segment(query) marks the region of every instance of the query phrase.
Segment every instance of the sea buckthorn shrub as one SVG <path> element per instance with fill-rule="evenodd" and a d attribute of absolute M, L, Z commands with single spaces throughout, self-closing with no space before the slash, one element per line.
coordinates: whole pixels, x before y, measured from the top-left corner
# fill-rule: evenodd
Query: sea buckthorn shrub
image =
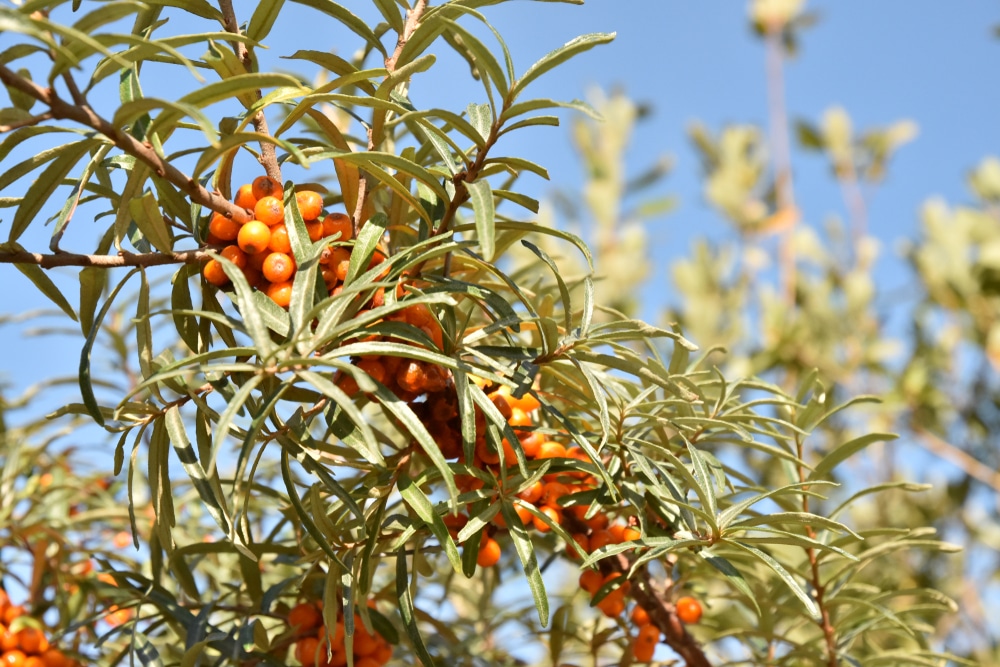
<path fill-rule="evenodd" d="M 879 595 L 866 566 L 915 536 L 877 533 L 875 548 L 834 514 L 832 471 L 853 453 L 890 436 L 866 435 L 806 447 L 809 434 L 841 410 L 817 376 L 804 377 L 792 393 L 761 381 L 726 378 L 680 331 L 631 319 L 597 302 L 591 250 L 576 234 L 541 224 L 526 179 L 549 176 L 544 166 L 506 153 L 508 133 L 559 123 L 559 108 L 597 115 L 590 105 L 529 96 L 527 89 L 564 62 L 612 40 L 613 34 L 586 34 L 519 68 L 486 15 L 492 1 L 372 2 L 373 26 L 333 1 L 290 2 L 352 35 L 351 58 L 305 48 L 265 67 L 270 34 L 285 29 L 282 1 L 267 0 L 245 8 L 186 0 L 172 3 L 34 3 L 3 11 L 4 26 L 52 56 L 48 73 L 11 70 L 25 50 L 5 51 L 0 76 L 18 104 L 48 106 L 41 115 L 8 114 L 25 126 L 12 142 L 28 141 L 41 126 L 72 131 L 78 139 L 34 161 L 54 160 L 16 205 L 9 244 L 15 244 L 53 189 L 76 182 L 67 204 L 54 213 L 58 242 L 78 205 L 98 208 L 95 220 L 108 224 L 94 256 L 60 253 L 55 261 L 81 265 L 79 312 L 36 271 L 31 278 L 82 328 L 79 397 L 51 416 L 77 429 L 84 423 L 107 443 L 102 473 L 114 479 L 104 494 L 69 493 L 65 517 L 33 506 L 38 456 L 17 454 L 6 517 L 19 531 L 3 545 L 31 555 L 0 573 L 32 592 L 39 619 L 57 606 L 63 631 L 85 630 L 72 654 L 95 664 L 379 665 L 521 664 L 547 649 L 551 663 L 623 664 L 681 660 L 694 667 L 763 653 L 796 664 L 863 662 L 884 644 L 932 657 L 921 633 L 897 622 L 910 609 L 929 617 L 948 607 L 941 595 L 910 592 L 922 605 L 890 598 L 877 610 L 853 597 L 856 587 Z M 437 49 L 458 52 L 483 87 L 483 96 L 459 111 L 434 106 Z M 142 84 L 161 66 L 210 76 L 172 101 L 144 95 Z M 113 76 L 121 102 L 107 119 L 85 100 Z M 735 447 L 766 456 L 766 471 L 741 466 Z M 77 556 L 90 550 L 99 573 L 72 574 Z M 177 14 L 197 23 L 198 32 L 167 34 Z M 104 542 L 72 542 L 85 524 Z M 104 31 L 108 22 L 133 25 L 130 35 Z M 284 73 L 294 65 L 313 68 L 315 78 Z M 90 84 L 79 86 L 77 65 L 89 71 Z M 29 158 L 9 178 L 38 165 Z M 208 51 L 189 57 L 191 42 Z"/>

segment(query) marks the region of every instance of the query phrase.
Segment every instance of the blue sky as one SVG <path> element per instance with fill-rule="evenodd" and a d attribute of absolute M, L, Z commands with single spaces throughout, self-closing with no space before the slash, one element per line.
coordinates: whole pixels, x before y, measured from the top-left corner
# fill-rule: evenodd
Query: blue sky
<path fill-rule="evenodd" d="M 987 75 L 1000 65 L 1000 44 L 991 33 L 1000 20 L 1000 8 L 986 0 L 967 0 L 961 3 L 920 0 L 813 0 L 807 6 L 821 15 L 820 23 L 804 35 L 800 57 L 786 68 L 789 117 L 817 120 L 824 110 L 837 104 L 846 108 L 860 129 L 908 118 L 917 121 L 921 134 L 894 159 L 887 180 L 870 201 L 871 231 L 886 243 L 880 274 L 890 287 L 906 283 L 907 276 L 892 251 L 895 240 L 916 234 L 919 207 L 929 196 L 940 195 L 955 203 L 968 199 L 964 174 L 998 147 L 997 111 L 1000 93 Z M 677 197 L 680 206 L 668 216 L 649 222 L 657 268 L 650 292 L 667 302 L 668 261 L 687 252 L 694 234 L 722 235 L 726 228 L 702 199 L 699 166 L 685 133 L 690 123 L 698 119 L 714 130 L 729 122 L 765 123 L 764 49 L 748 28 L 745 3 L 716 0 L 590 0 L 583 6 L 517 1 L 484 10 L 508 42 L 520 72 L 545 53 L 584 32 L 618 32 L 614 43 L 589 51 L 536 83 L 530 93 L 564 99 L 585 97 L 590 88 L 620 86 L 635 99 L 651 104 L 654 114 L 637 128 L 629 158 L 636 172 L 664 153 L 674 157 L 675 169 L 658 191 Z M 0 379 L 22 389 L 40 378 L 75 372 L 81 339 L 28 340 L 20 326 L 1 326 Z M 502 153 L 530 158 L 549 168 L 553 181 L 527 181 L 531 194 L 543 196 L 554 188 L 573 189 L 582 176 L 565 129 L 541 128 L 513 134 L 500 146 Z M 268 57 L 289 54 L 300 48 L 332 49 L 346 56 L 357 44 L 298 6 L 288 5 L 269 41 Z M 822 157 L 798 153 L 794 156 L 797 196 L 807 224 L 820 224 L 829 214 L 843 214 L 843 204 Z M 417 106 L 435 103 L 460 111 L 470 101 L 482 101 L 482 90 L 443 46 L 430 91 L 415 84 L 411 93 Z M 41 299 L 26 280 L 10 266 L 0 266 L 6 287 L 0 300 L 0 312 L 20 312 L 40 306 Z M 25 236 L 23 243 L 31 249 L 45 250 L 47 234 Z M 365 1 L 345 2 L 362 16 L 372 15 Z M 73 274 L 65 271 L 63 283 L 75 304 Z M 308 72 L 303 62 L 280 61 L 282 67 Z M 174 85 L 174 80 L 143 81 L 150 88 Z"/>

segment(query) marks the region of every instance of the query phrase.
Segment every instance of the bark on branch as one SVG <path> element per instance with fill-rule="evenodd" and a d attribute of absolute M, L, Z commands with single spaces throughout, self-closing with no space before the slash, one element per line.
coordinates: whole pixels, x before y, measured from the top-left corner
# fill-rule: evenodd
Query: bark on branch
<path fill-rule="evenodd" d="M 146 267 L 162 265 L 194 263 L 208 260 L 212 255 L 206 250 L 192 250 L 172 253 L 146 253 L 136 254 L 123 251 L 116 255 L 90 255 L 70 253 L 43 254 L 24 251 L 8 252 L 0 251 L 0 263 L 21 264 L 34 264 L 46 269 L 64 266 L 93 267 L 113 268 L 118 267 Z"/>

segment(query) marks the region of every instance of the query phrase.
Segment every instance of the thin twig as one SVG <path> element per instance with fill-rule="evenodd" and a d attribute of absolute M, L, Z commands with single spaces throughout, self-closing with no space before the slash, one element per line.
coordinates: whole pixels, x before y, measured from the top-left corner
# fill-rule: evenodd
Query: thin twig
<path fill-rule="evenodd" d="M 24 127 L 32 126 L 53 118 L 51 112 L 44 112 L 44 113 L 32 116 L 29 118 L 4 125 L 0 125 L 0 134 Z"/>
<path fill-rule="evenodd" d="M 252 212 L 237 206 L 218 193 L 208 191 L 194 179 L 186 175 L 157 153 L 149 142 L 142 142 L 100 116 L 87 104 L 76 104 L 65 101 L 51 88 L 45 88 L 21 76 L 0 63 L 0 82 L 25 93 L 48 106 L 54 119 L 72 120 L 103 134 L 117 147 L 152 168 L 157 175 L 169 181 L 189 196 L 192 201 L 240 222 L 246 222 L 253 218 Z"/>
<path fill-rule="evenodd" d="M 281 184 L 281 172 L 277 158 L 275 145 L 270 142 L 260 141 L 261 154 L 259 160 L 267 175 Z M 219 6 L 224 18 L 224 26 L 227 32 L 234 34 L 240 34 L 239 26 L 231 0 L 219 0 Z M 254 60 L 253 55 L 242 41 L 235 40 L 231 42 L 237 56 L 243 65 L 245 71 L 249 73 L 254 71 Z M 251 120 L 256 132 L 265 136 L 271 136 L 264 111 L 260 109 Z M 262 99 L 262 92 L 258 89 L 254 92 L 256 100 Z"/>
<path fill-rule="evenodd" d="M 791 157 L 787 115 L 785 105 L 784 78 L 783 72 L 784 48 L 782 41 L 783 25 L 768 26 L 765 39 L 770 140 L 774 159 L 776 201 L 779 210 L 792 210 L 795 205 L 791 165 Z M 793 223 L 782 233 L 779 244 L 779 261 L 782 290 L 788 304 L 794 304 L 796 285 L 794 239 L 796 227 Z"/>
<path fill-rule="evenodd" d="M 34 264 L 46 269 L 64 266 L 95 267 L 109 268 L 122 267 L 145 267 L 161 265 L 194 263 L 208 260 L 212 256 L 209 252 L 201 250 L 167 253 L 145 253 L 137 254 L 124 251 L 116 255 L 92 255 L 69 253 L 45 254 L 22 251 L 10 252 L 0 251 L 0 263 L 21 264 Z"/>
<path fill-rule="evenodd" d="M 923 445 L 929 452 L 957 466 L 967 475 L 989 486 L 995 491 L 1000 492 L 1000 474 L 990 466 L 982 463 L 966 452 L 953 444 L 918 426 L 914 426 L 913 429 Z"/>
<path fill-rule="evenodd" d="M 406 44 L 416 29 L 428 4 L 427 0 L 417 0 L 413 8 L 407 11 L 407 16 L 403 30 L 398 36 L 396 46 L 392 55 L 385 59 L 384 63 L 387 71 L 387 76 L 394 72 L 399 58 Z M 355 209 L 352 219 L 355 237 L 357 236 L 363 223 L 364 209 L 370 192 L 369 175 L 362 172 L 359 184 Z M 379 143 L 373 133 L 374 122 L 367 132 L 368 139 L 367 150 L 374 151 Z M 389 113 L 376 109 L 373 113 Z"/>

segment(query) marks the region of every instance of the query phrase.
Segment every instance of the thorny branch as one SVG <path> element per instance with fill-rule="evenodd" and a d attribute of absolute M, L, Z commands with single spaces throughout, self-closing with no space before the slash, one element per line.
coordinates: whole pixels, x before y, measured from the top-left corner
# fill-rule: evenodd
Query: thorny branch
<path fill-rule="evenodd" d="M 228 201 L 219 193 L 210 191 L 175 167 L 156 152 L 150 143 L 140 141 L 127 132 L 117 127 L 96 113 L 81 94 L 82 103 L 70 102 L 61 98 L 54 89 L 41 86 L 21 76 L 4 65 L 0 64 L 0 82 L 9 87 L 23 92 L 49 107 L 51 118 L 59 120 L 72 120 L 103 134 L 117 147 L 152 168 L 157 175 L 169 181 L 189 196 L 192 201 L 225 215 L 239 222 L 244 222 L 253 218 L 252 213 Z"/>
<path fill-rule="evenodd" d="M 268 142 L 260 141 L 261 154 L 259 160 L 267 175 L 278 182 L 281 183 L 281 173 L 277 158 L 275 144 Z M 233 34 L 241 34 L 233 5 L 232 0 L 219 0 L 219 6 L 224 18 L 226 31 Z M 234 40 L 232 45 L 246 72 L 254 72 L 253 56 L 242 41 Z M 260 134 L 270 136 L 268 125 L 264 112 L 260 109 L 253 117 L 251 121 L 256 131 Z M 258 89 L 254 92 L 257 100 L 262 99 L 262 92 Z"/>

